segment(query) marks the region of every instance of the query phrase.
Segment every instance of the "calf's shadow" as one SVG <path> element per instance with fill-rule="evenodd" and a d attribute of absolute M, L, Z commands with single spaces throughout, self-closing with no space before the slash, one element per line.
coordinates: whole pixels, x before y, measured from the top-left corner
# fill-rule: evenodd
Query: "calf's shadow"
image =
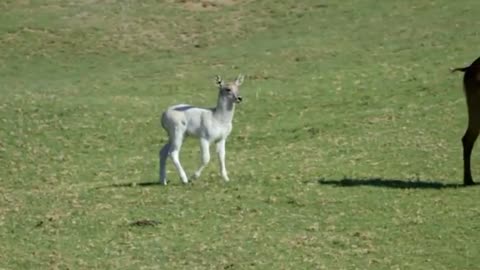
<path fill-rule="evenodd" d="M 118 183 L 107 185 L 99 186 L 94 189 L 114 188 L 128 188 L 141 187 L 160 186 L 165 186 L 158 181 L 147 181 L 143 182 L 132 182 L 122 183 Z"/>

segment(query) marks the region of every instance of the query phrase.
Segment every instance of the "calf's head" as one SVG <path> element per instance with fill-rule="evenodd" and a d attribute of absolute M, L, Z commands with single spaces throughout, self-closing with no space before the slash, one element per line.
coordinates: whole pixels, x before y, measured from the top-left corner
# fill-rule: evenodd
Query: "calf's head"
<path fill-rule="evenodd" d="M 236 103 L 240 103 L 242 101 L 242 97 L 239 94 L 240 90 L 239 88 L 241 84 L 242 84 L 244 80 L 244 76 L 240 74 L 240 76 L 239 74 L 235 80 L 236 81 L 226 83 L 222 80 L 220 76 L 216 75 L 216 82 L 219 88 L 219 92 L 220 96 L 225 98 L 231 101 Z"/>

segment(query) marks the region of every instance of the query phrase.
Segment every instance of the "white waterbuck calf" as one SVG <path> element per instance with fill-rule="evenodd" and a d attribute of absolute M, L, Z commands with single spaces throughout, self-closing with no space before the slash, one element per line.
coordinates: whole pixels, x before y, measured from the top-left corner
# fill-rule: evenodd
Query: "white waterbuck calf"
<path fill-rule="evenodd" d="M 166 176 L 166 161 L 169 154 L 183 183 L 188 183 L 188 178 L 179 160 L 179 154 L 185 135 L 198 137 L 200 141 L 201 153 L 201 164 L 192 177 L 198 178 L 210 159 L 210 143 L 215 142 L 219 159 L 221 175 L 225 181 L 229 180 L 225 164 L 225 156 L 226 152 L 225 148 L 226 140 L 232 129 L 232 120 L 234 115 L 235 103 L 239 103 L 243 100 L 239 93 L 239 86 L 243 83 L 244 75 L 239 75 L 234 82 L 226 83 L 217 75 L 216 82 L 219 88 L 218 98 L 216 107 L 209 109 L 196 107 L 184 104 L 175 105 L 168 108 L 162 115 L 161 122 L 162 126 L 168 134 L 169 140 L 160 151 L 160 182 L 165 185 L 167 183 Z"/>

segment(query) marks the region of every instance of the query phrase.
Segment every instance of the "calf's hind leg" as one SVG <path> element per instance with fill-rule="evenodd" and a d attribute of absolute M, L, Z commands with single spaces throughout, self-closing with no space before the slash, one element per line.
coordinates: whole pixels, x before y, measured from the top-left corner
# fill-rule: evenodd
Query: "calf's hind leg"
<path fill-rule="evenodd" d="M 183 183 L 186 184 L 188 183 L 188 178 L 180 162 L 179 157 L 180 152 L 183 142 L 184 134 L 184 130 L 177 127 L 174 131 L 169 137 L 170 141 L 170 146 L 169 150 L 172 161 L 175 166 L 178 173 Z"/>
<path fill-rule="evenodd" d="M 166 177 L 166 163 L 169 153 L 170 147 L 170 143 L 166 143 L 162 148 L 159 153 L 160 172 L 159 173 L 160 178 L 160 182 L 162 185 L 166 185 L 167 184 Z"/>

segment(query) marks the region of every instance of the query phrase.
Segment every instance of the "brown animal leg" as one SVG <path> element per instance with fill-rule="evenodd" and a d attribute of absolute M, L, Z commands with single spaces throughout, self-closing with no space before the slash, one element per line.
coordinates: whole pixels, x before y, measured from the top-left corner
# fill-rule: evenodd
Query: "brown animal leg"
<path fill-rule="evenodd" d="M 474 185 L 474 182 L 472 178 L 470 165 L 471 163 L 470 158 L 471 160 L 471 155 L 474 144 L 479 134 L 479 129 L 477 128 L 471 128 L 470 125 L 468 129 L 467 129 L 465 134 L 462 139 L 463 149 L 464 171 L 464 185 Z"/>
<path fill-rule="evenodd" d="M 471 172 L 471 154 L 476 140 L 479 135 L 480 129 L 480 56 L 469 66 L 461 68 L 456 68 L 452 69 L 452 72 L 459 71 L 464 72 L 463 83 L 468 111 L 468 127 L 462 139 L 463 149 L 464 171 L 464 185 L 473 185 L 474 183 Z"/>

